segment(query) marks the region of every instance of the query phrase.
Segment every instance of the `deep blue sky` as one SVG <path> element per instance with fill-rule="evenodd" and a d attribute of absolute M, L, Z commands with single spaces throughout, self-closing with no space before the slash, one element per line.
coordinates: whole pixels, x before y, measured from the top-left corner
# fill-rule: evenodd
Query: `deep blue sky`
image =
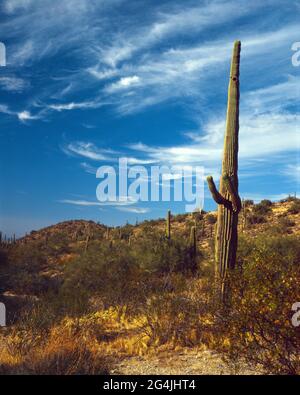
<path fill-rule="evenodd" d="M 0 205 L 0 229 L 9 234 L 15 232 L 19 234 L 67 219 L 84 218 L 115 225 L 163 216 L 169 206 L 174 212 L 184 212 L 183 203 L 144 203 L 104 206 L 97 205 L 95 169 L 104 164 L 114 164 L 119 155 L 129 157 L 132 163 L 154 162 L 161 164 L 200 165 L 205 167 L 205 173 L 219 176 L 226 110 L 227 90 L 232 43 L 238 38 L 242 41 L 241 68 L 240 149 L 240 193 L 242 197 L 256 199 L 269 198 L 275 200 L 299 191 L 299 175 L 300 67 L 293 67 L 291 45 L 300 40 L 299 25 L 300 1 L 265 1 L 93 0 L 2 0 L 0 7 L 0 39 L 7 48 L 7 67 L 0 67 L 0 169 L 1 184 Z M 206 189 L 205 210 L 213 209 L 214 205 Z"/>

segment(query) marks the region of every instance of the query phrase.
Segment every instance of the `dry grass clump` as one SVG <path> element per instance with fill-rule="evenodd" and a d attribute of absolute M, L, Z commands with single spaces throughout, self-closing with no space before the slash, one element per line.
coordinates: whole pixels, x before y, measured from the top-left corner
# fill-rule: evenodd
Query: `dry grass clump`
<path fill-rule="evenodd" d="M 75 325 L 73 321 L 66 321 L 57 327 L 52 328 L 49 334 L 38 334 L 27 331 L 15 329 L 11 334 L 2 338 L 2 346 L 0 374 L 33 374 L 42 375 L 46 374 L 63 375 L 98 374 L 109 374 L 110 364 L 108 358 L 101 353 L 95 346 L 94 337 L 85 330 L 83 326 L 78 326 L 74 331 Z"/>

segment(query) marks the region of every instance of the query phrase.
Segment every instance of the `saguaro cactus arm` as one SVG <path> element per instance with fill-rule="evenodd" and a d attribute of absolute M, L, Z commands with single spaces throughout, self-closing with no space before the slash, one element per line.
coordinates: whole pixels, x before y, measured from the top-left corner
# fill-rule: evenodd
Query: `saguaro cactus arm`
<path fill-rule="evenodd" d="M 207 179 L 208 186 L 210 191 L 213 198 L 217 204 L 223 205 L 226 207 L 231 206 L 231 202 L 223 197 L 219 192 L 217 189 L 212 176 L 208 176 Z"/>
<path fill-rule="evenodd" d="M 212 176 L 208 176 L 207 178 L 208 186 L 212 196 L 216 203 L 234 211 L 238 213 L 241 209 L 241 201 L 239 196 L 230 178 L 226 173 L 222 178 L 226 188 L 231 197 L 231 201 L 223 197 L 217 189 Z"/>
<path fill-rule="evenodd" d="M 230 177 L 226 174 L 223 177 L 223 179 L 225 186 L 227 190 L 230 195 L 232 203 L 232 207 L 235 212 L 239 213 L 241 209 L 241 200 L 233 183 L 232 182 Z"/>

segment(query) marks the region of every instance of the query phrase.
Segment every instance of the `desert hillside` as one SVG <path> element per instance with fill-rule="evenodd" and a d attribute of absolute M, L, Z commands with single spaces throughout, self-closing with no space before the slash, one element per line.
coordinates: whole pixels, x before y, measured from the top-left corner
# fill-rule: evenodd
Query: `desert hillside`
<path fill-rule="evenodd" d="M 159 219 L 115 228 L 84 220 L 66 221 L 31 233 L 18 240 L 7 242 L 2 236 L 0 257 L 1 301 L 6 304 L 8 326 L 1 329 L 1 348 L 0 359 L 2 372 L 75 373 L 176 373 L 180 374 L 257 373 L 299 373 L 298 332 L 291 324 L 291 305 L 299 299 L 300 227 L 300 199 L 290 197 L 276 204 L 264 199 L 259 205 L 248 200 L 244 202 L 239 218 L 238 268 L 232 276 L 232 300 L 230 308 L 218 304 L 215 291 L 213 252 L 216 212 L 171 215 L 170 237 L 166 238 L 166 219 Z"/>

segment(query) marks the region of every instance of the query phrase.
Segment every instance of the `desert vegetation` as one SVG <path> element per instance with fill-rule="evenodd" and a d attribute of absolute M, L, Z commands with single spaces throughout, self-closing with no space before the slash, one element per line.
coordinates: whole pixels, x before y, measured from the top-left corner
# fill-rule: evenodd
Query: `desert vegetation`
<path fill-rule="evenodd" d="M 237 254 L 237 269 L 229 275 L 231 293 L 230 304 L 221 302 L 215 277 L 213 243 L 214 237 L 211 233 L 211 219 L 216 213 L 196 215 L 173 216 L 168 214 L 168 219 L 115 228 L 108 228 L 100 224 L 78 221 L 64 223 L 36 232 L 10 244 L 1 242 L 1 294 L 8 311 L 8 326 L 1 329 L 1 373 L 101 374 L 113 371 L 120 361 L 142 355 L 146 358 L 163 350 L 175 355 L 180 350 L 213 350 L 237 372 L 245 363 L 257 372 L 291 374 L 299 374 L 300 361 L 298 352 L 300 345 L 299 329 L 291 325 L 291 305 L 299 299 L 300 257 L 299 231 L 300 227 L 299 214 L 290 213 L 296 200 L 271 204 L 264 223 L 239 225 L 240 233 Z M 266 203 L 248 205 L 249 216 Z"/>

